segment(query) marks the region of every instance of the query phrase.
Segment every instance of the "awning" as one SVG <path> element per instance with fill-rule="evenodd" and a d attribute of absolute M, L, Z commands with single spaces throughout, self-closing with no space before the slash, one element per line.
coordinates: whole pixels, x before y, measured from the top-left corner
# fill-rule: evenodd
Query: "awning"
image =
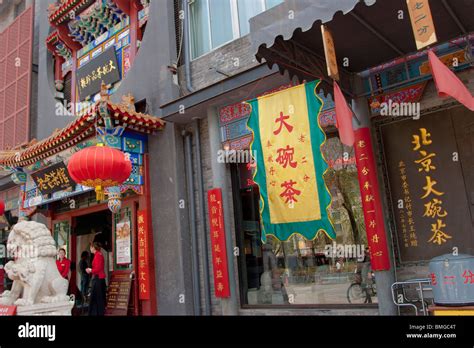
<path fill-rule="evenodd" d="M 270 68 L 277 63 L 281 73 L 286 70 L 292 75 L 296 75 L 301 79 L 312 79 L 326 76 L 326 70 L 320 24 L 325 23 L 333 33 L 338 62 L 344 76 L 359 72 L 416 51 L 406 0 L 377 1 L 373 0 L 285 0 L 285 2 L 250 19 L 250 33 L 253 47 L 258 61 L 265 60 Z M 474 22 L 471 17 L 474 12 L 474 0 L 458 0 L 454 1 L 439 0 L 429 1 L 439 43 L 474 32 Z M 348 59 L 347 67 L 341 64 L 344 58 Z"/>

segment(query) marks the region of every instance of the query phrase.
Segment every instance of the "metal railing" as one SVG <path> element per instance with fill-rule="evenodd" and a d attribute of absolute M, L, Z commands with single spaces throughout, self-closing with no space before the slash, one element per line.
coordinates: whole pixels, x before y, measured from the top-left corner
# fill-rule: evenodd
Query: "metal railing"
<path fill-rule="evenodd" d="M 428 278 L 421 278 L 419 279 L 414 279 L 403 281 L 393 283 L 391 287 L 392 293 L 392 299 L 395 305 L 399 307 L 412 307 L 415 311 L 415 315 L 418 316 L 420 311 L 424 316 L 428 316 L 428 304 L 426 301 L 433 299 L 428 296 L 424 293 L 432 290 L 431 285 L 431 280 Z M 419 295 L 415 298 L 408 296 L 408 290 L 409 288 Z M 422 305 L 418 308 L 417 304 Z"/>

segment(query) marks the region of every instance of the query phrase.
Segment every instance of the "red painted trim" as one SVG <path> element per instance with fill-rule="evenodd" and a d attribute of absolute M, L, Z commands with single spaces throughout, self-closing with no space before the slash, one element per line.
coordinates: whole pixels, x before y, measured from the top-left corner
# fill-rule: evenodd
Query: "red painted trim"
<path fill-rule="evenodd" d="M 64 77 L 62 73 L 62 65 L 65 61 L 66 60 L 62 57 L 56 54 L 54 55 L 55 59 L 55 69 L 54 74 L 55 80 L 63 80 Z"/>
<path fill-rule="evenodd" d="M 132 7 L 131 4 L 132 1 L 128 0 L 114 0 L 115 3 L 119 9 L 125 13 L 130 16 L 131 8 Z"/>
<path fill-rule="evenodd" d="M 133 290 L 134 302 L 135 306 L 134 307 L 134 315 L 137 316 L 143 314 L 140 307 L 138 289 L 138 252 L 137 254 L 138 246 L 138 235 L 137 212 L 137 206 L 138 202 L 134 201 L 131 206 L 132 214 L 131 222 L 132 224 L 132 229 L 134 232 L 133 237 L 132 250 L 133 268 L 135 275 Z"/>
<path fill-rule="evenodd" d="M 76 82 L 77 62 L 77 52 L 76 50 L 72 50 L 72 59 L 71 80 L 71 102 L 73 106 L 72 109 L 74 110 L 69 110 L 75 115 L 76 113 L 76 109 L 74 105 L 76 105 L 77 100 L 76 87 Z"/>
<path fill-rule="evenodd" d="M 85 215 L 105 210 L 109 209 L 108 208 L 107 203 L 103 203 L 91 207 L 81 208 L 82 209 L 77 209 L 62 213 L 54 215 L 54 219 L 55 221 L 60 220 L 64 220 L 70 217 L 76 217 Z M 138 201 L 138 198 L 135 196 L 131 196 L 133 197 L 128 197 L 124 198 L 122 202 L 123 202 L 124 205 L 132 201 Z"/>
<path fill-rule="evenodd" d="M 71 36 L 69 36 L 69 30 L 66 24 L 63 24 L 56 27 L 60 40 L 69 47 L 72 51 L 81 49 L 81 44 L 73 40 Z"/>
<path fill-rule="evenodd" d="M 70 244 L 70 253 L 69 258 L 72 264 L 74 262 L 76 267 L 75 271 L 71 271 L 70 280 L 70 284 L 71 284 L 75 284 L 71 287 L 71 285 L 70 285 L 70 289 L 75 289 L 75 285 L 77 280 L 77 267 L 78 265 L 76 261 L 77 259 L 77 235 L 76 235 L 72 233 L 73 229 L 72 223 L 71 225 Z"/>
<path fill-rule="evenodd" d="M 139 30 L 138 15 L 138 7 L 137 5 L 134 1 L 130 6 L 130 48 L 131 46 L 130 53 L 130 63 L 132 67 L 137 53 L 137 43 Z"/>

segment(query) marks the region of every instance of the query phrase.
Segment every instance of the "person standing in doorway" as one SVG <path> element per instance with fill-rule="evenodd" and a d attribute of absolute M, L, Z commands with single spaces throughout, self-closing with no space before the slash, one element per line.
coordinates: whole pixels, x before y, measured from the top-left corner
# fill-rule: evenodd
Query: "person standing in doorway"
<path fill-rule="evenodd" d="M 103 316 L 105 312 L 106 298 L 106 285 L 105 280 L 106 276 L 104 270 L 104 257 L 102 254 L 102 249 L 100 243 L 94 242 L 90 248 L 91 253 L 94 254 L 92 264 L 92 268 L 87 268 L 86 271 L 88 274 L 92 275 L 91 292 L 90 302 L 89 307 L 89 316 Z"/>
<path fill-rule="evenodd" d="M 60 273 L 63 278 L 68 279 L 71 264 L 70 260 L 66 258 L 66 251 L 64 248 L 60 248 L 58 254 L 58 258 L 56 261 L 57 267 Z"/>
<path fill-rule="evenodd" d="M 81 254 L 81 259 L 79 263 L 79 267 L 81 276 L 81 294 L 85 297 L 87 296 L 88 286 L 89 288 L 90 274 L 85 270 L 87 269 L 89 264 L 88 262 L 89 256 L 89 252 L 85 251 L 84 250 Z"/>

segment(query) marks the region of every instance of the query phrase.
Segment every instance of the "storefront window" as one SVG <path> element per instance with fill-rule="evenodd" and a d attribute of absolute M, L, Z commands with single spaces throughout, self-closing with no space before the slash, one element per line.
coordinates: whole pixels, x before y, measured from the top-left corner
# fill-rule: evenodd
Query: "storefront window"
<path fill-rule="evenodd" d="M 239 266 L 242 303 L 249 305 L 312 305 L 377 303 L 376 284 L 370 268 L 362 209 L 353 149 L 344 146 L 337 137 L 331 137 L 322 148 L 330 167 L 325 176 L 325 180 L 333 198 L 330 213 L 336 233 L 336 239 L 332 240 L 322 232 L 313 240 L 307 240 L 297 233 L 285 241 L 280 241 L 270 235 L 264 244 L 261 238 L 259 206 L 259 187 L 252 183 L 252 174 L 245 163 L 236 166 L 233 178 L 234 192 L 236 196 L 236 220 L 237 240 L 243 252 L 239 259 Z"/>

